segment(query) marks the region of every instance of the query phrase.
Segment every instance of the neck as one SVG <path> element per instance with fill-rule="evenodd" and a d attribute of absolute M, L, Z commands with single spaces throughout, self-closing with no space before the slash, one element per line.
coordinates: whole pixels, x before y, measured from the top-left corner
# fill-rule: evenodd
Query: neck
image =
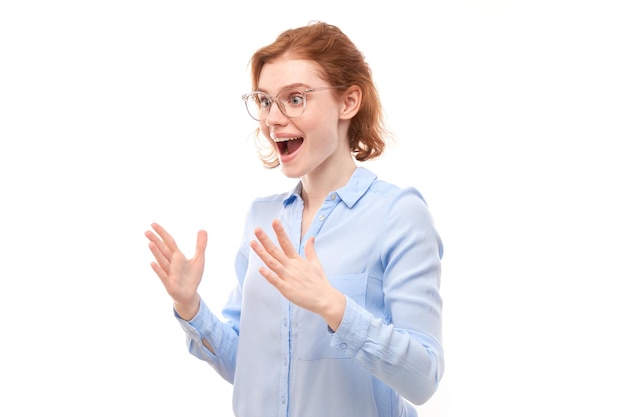
<path fill-rule="evenodd" d="M 315 173 L 311 173 L 301 178 L 302 186 L 302 196 L 305 206 L 317 206 L 324 200 L 329 193 L 343 187 L 350 179 L 357 167 L 353 160 L 349 164 L 345 164 L 338 168 L 333 169 Z"/>

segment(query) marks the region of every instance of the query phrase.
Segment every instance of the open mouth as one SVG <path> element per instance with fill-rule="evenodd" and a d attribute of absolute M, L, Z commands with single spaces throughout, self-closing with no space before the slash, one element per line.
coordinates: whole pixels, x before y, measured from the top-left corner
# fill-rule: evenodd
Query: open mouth
<path fill-rule="evenodd" d="M 302 145 L 303 141 L 303 137 L 295 137 L 293 138 L 275 138 L 274 140 L 277 146 L 278 151 L 282 155 L 288 155 L 294 152 Z"/>

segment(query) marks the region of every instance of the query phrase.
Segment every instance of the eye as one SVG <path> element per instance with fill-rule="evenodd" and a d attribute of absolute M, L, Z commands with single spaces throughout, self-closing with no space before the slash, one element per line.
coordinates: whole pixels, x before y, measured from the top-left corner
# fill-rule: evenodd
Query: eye
<path fill-rule="evenodd" d="M 265 109 L 269 108 L 271 105 L 271 99 L 268 95 L 264 94 L 259 94 L 256 96 L 256 100 L 260 108 Z"/>
<path fill-rule="evenodd" d="M 300 91 L 294 91 L 292 92 L 288 92 L 290 93 L 284 95 L 285 99 L 280 101 L 282 101 L 287 105 L 291 107 L 299 107 L 303 106 L 305 100 L 304 98 L 304 94 Z"/>

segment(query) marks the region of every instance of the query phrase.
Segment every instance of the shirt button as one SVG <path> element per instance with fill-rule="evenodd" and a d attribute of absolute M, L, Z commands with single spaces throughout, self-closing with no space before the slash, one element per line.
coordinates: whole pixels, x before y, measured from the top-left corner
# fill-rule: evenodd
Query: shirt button
<path fill-rule="evenodd" d="M 326 218 L 325 217 L 323 214 L 319 216 L 319 220 L 322 221 Z"/>
<path fill-rule="evenodd" d="M 287 325 L 287 321 L 286 319 L 282 319 L 282 323 L 285 328 Z"/>
<path fill-rule="evenodd" d="M 340 346 L 341 350 L 346 350 L 347 346 L 347 344 L 346 343 L 342 343 Z"/>
<path fill-rule="evenodd" d="M 283 364 L 286 366 L 288 362 L 287 358 L 284 358 L 283 360 Z"/>
<path fill-rule="evenodd" d="M 285 404 L 284 403 L 286 402 L 286 398 L 285 396 L 281 396 L 281 403 Z"/>
<path fill-rule="evenodd" d="M 333 194 L 330 196 L 331 200 L 335 200 L 337 198 L 336 194 Z"/>

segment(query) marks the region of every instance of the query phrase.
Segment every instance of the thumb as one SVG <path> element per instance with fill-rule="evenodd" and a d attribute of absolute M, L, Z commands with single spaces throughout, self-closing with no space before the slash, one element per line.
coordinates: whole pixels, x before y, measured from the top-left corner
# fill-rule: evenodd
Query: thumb
<path fill-rule="evenodd" d="M 198 231 L 196 245 L 196 250 L 195 257 L 203 256 L 206 249 L 208 237 L 207 236 L 207 232 L 203 230 L 199 230 L 201 231 Z"/>
<path fill-rule="evenodd" d="M 314 246 L 315 241 L 314 237 L 311 237 L 306 243 L 305 245 L 304 252 L 306 259 L 313 262 L 319 262 L 317 256 Z"/>

